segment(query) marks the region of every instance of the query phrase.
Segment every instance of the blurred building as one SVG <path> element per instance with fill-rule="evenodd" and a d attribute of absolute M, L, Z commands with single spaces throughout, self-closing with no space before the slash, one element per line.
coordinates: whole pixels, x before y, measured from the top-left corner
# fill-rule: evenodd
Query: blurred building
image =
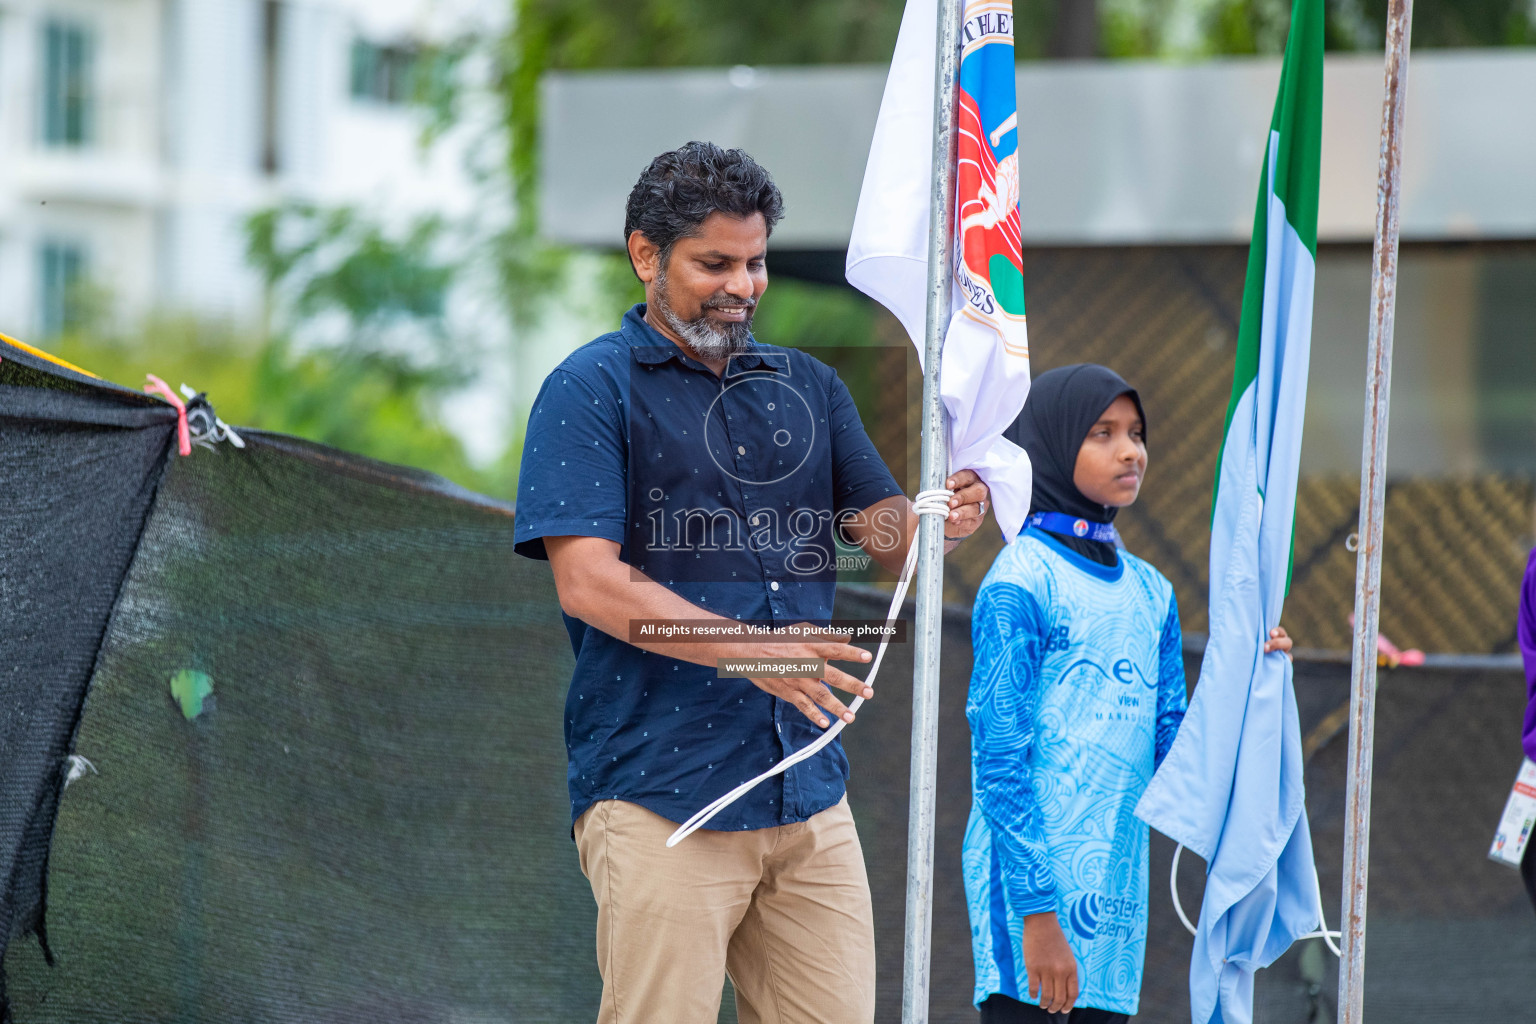
<path fill-rule="evenodd" d="M 476 193 L 463 165 L 469 133 L 454 133 L 429 149 L 420 146 L 425 114 L 409 101 L 433 45 L 466 30 L 500 28 L 508 4 L 494 0 L 5 0 L 0 3 L 0 302 L 0 330 L 41 339 L 56 334 L 72 315 L 71 295 L 89 280 L 115 313 L 130 318 L 160 307 L 246 320 L 260 314 L 261 284 L 245 262 L 244 217 L 285 197 L 389 209 L 395 216 L 427 210 L 460 215 L 474 208 Z"/>
<path fill-rule="evenodd" d="M 1084 359 L 1111 364 L 1140 388 L 1148 409 L 1152 467 L 1142 501 L 1119 520 L 1132 548 L 1150 557 L 1176 584 L 1187 629 L 1203 630 L 1210 495 L 1228 395 L 1254 204 L 1279 73 L 1278 58 L 1238 58 L 1183 65 L 1140 61 L 1036 62 L 1018 66 L 1021 206 L 1032 362 L 1036 371 Z M 1529 186 L 1536 157 L 1536 50 L 1416 52 L 1409 73 L 1389 472 L 1383 630 L 1397 641 L 1432 651 L 1513 651 L 1516 588 L 1532 536 L 1536 473 L 1536 191 Z M 552 236 L 581 246 L 618 246 L 625 193 L 652 155 L 695 137 L 745 148 L 775 173 L 788 213 L 771 240 L 771 272 L 838 284 L 886 72 L 884 67 L 742 68 L 677 71 L 560 73 L 545 80 L 542 226 Z M 1326 69 L 1316 306 L 1293 586 L 1286 619 L 1305 647 L 1347 648 L 1355 561 L 1350 541 L 1356 522 L 1382 86 L 1379 54 L 1329 54 Z M 910 366 L 881 381 L 863 415 L 888 462 L 915 470 L 917 377 Z M 997 547 L 995 538 L 956 552 L 945 571 L 950 598 L 967 602 Z M 910 347 L 892 317 L 882 339 L 904 358 Z"/>

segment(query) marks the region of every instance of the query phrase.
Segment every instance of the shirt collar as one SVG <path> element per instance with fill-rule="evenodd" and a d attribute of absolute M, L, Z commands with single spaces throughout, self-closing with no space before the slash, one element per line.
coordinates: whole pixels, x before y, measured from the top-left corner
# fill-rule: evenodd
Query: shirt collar
<path fill-rule="evenodd" d="M 708 367 L 685 354 L 677 344 L 654 329 L 644 318 L 646 303 L 638 303 L 624 314 L 621 332 L 630 344 L 636 361 L 643 365 L 660 365 L 674 358 L 687 367 L 710 372 Z M 754 338 L 749 349 L 728 358 L 724 376 L 729 377 L 757 371 L 789 372 L 788 353 L 761 348 Z"/>

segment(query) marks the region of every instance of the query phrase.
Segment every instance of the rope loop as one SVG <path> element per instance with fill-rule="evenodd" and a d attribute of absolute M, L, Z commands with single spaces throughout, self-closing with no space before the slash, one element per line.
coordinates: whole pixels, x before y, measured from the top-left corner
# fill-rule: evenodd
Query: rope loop
<path fill-rule="evenodd" d="M 205 393 L 201 393 L 183 383 L 180 390 L 187 401 L 187 418 L 193 444 L 212 449 L 218 444 L 226 441 L 242 450 L 246 445 L 238 433 L 217 416 Z"/>
<path fill-rule="evenodd" d="M 1178 844 L 1172 859 L 1170 875 L 1170 892 L 1175 911 L 1180 921 L 1192 937 L 1196 934 L 1196 926 L 1191 923 L 1182 906 L 1177 887 L 1177 876 L 1181 855 L 1185 848 L 1182 844 Z M 1341 951 L 1335 940 L 1341 937 L 1341 932 L 1328 930 L 1326 924 L 1326 916 L 1319 887 L 1317 907 L 1321 929 L 1297 937 L 1298 940 L 1313 938 L 1322 938 L 1329 949 L 1335 957 L 1341 957 Z"/>
<path fill-rule="evenodd" d="M 947 516 L 951 510 L 948 505 L 948 500 L 952 497 L 954 492 L 950 490 L 939 488 L 919 492 L 912 503 L 914 511 L 921 515 L 932 515 Z"/>

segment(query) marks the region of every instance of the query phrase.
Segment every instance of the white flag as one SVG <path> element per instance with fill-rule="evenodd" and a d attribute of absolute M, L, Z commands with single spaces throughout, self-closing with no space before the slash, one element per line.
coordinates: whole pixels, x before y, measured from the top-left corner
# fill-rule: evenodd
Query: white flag
<path fill-rule="evenodd" d="M 989 486 L 994 515 L 1008 543 L 1018 535 L 1030 507 L 1031 473 L 1026 453 L 1001 436 L 1021 411 L 1029 386 L 1019 211 L 1018 137 L 1011 0 L 968 0 L 964 7 L 958 117 L 957 201 L 952 304 L 943 349 L 940 388 L 948 420 L 951 470 L 973 468 Z M 848 282 L 885 305 L 900 319 L 922 358 L 926 315 L 928 231 L 932 178 L 937 0 L 908 0 L 871 148 L 847 257 Z"/>

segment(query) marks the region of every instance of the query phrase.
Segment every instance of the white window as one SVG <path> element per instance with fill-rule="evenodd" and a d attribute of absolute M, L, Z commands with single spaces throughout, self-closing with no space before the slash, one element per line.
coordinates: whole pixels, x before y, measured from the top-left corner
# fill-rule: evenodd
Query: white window
<path fill-rule="evenodd" d="M 381 45 L 359 38 L 352 43 L 351 58 L 350 92 L 353 98 L 387 104 L 403 104 L 413 99 L 418 85 L 417 78 L 422 63 L 421 52 L 414 47 L 395 45 Z"/>
<path fill-rule="evenodd" d="M 43 24 L 41 74 L 41 137 L 47 145 L 76 147 L 91 144 L 94 133 L 95 102 L 93 77 L 94 37 L 88 28 L 76 22 L 49 17 Z"/>
<path fill-rule="evenodd" d="M 79 319 L 82 288 L 86 279 L 87 259 L 83 246 L 74 243 L 47 239 L 39 246 L 39 279 L 38 331 L 40 337 L 46 339 L 55 337 L 76 325 Z"/>

